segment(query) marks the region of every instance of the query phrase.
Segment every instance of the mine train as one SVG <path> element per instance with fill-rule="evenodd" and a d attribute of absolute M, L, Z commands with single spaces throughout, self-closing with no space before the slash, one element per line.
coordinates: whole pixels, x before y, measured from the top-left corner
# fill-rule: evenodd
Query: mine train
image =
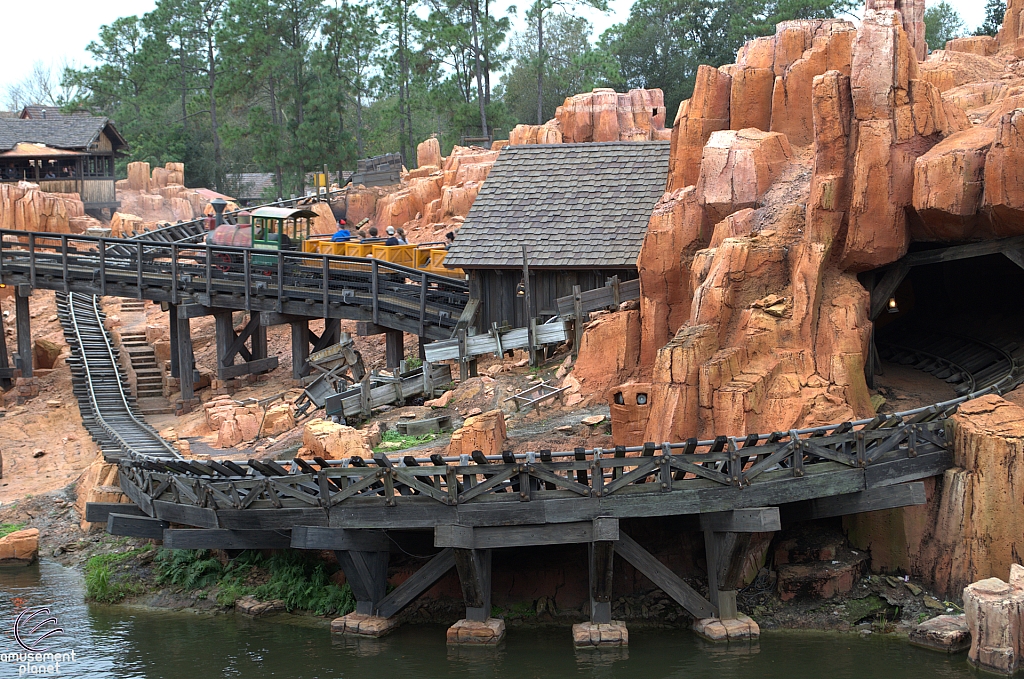
<path fill-rule="evenodd" d="M 244 211 L 238 214 L 237 223 L 222 223 L 207 235 L 205 244 L 255 249 L 249 260 L 255 270 L 265 269 L 269 271 L 277 269 L 277 256 L 262 251 L 285 251 L 372 258 L 426 272 L 462 279 L 466 276 L 461 269 L 449 269 L 442 264 L 447 253 L 446 249 L 412 244 L 408 245 L 386 246 L 383 241 L 366 243 L 356 240 L 333 242 L 327 237 L 311 236 L 312 220 L 318 216 L 315 211 L 299 208 L 262 207 L 250 213 Z M 214 263 L 220 270 L 228 271 L 242 264 L 242 256 L 221 251 L 214 253 Z"/>

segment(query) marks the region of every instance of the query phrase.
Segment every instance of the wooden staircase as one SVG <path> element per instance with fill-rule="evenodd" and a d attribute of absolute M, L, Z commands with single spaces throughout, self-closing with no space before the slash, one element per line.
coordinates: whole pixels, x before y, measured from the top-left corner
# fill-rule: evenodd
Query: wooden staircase
<path fill-rule="evenodd" d="M 128 357 L 134 378 L 131 382 L 131 387 L 143 414 L 158 414 L 173 413 L 173 405 L 164 397 L 162 374 L 157 362 L 154 350 L 147 342 L 145 332 L 125 332 L 120 335 L 122 352 Z"/>

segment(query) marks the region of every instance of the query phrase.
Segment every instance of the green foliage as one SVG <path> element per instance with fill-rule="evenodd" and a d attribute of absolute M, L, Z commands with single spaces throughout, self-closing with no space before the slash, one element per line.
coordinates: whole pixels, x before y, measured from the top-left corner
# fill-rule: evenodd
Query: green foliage
<path fill-rule="evenodd" d="M 223 572 L 223 567 L 217 559 L 212 557 L 209 550 L 161 550 L 155 559 L 157 570 L 157 584 L 173 584 L 189 590 L 193 590 L 210 586 L 216 583 Z"/>
<path fill-rule="evenodd" d="M 143 593 L 146 588 L 140 577 L 133 569 L 133 561 L 153 549 L 152 544 L 147 546 L 128 550 L 124 552 L 95 555 L 87 561 L 85 568 L 86 599 L 102 603 L 117 603 L 129 596 L 133 596 Z"/>
<path fill-rule="evenodd" d="M 995 37 L 1002 25 L 1006 9 L 1006 4 L 1005 0 L 987 0 L 985 7 L 985 20 L 975 31 L 974 35 L 980 36 L 985 35 Z"/>
<path fill-rule="evenodd" d="M 412 436 L 400 434 L 397 430 L 388 430 L 382 436 L 381 444 L 374 448 L 374 452 L 393 452 L 435 440 L 440 435 L 437 433 L 430 433 L 418 436 Z"/>
<path fill-rule="evenodd" d="M 561 105 L 566 97 L 607 84 L 609 74 L 615 74 L 614 63 L 607 59 L 605 53 L 594 50 L 588 40 L 593 26 L 584 18 L 563 13 L 552 13 L 546 17 L 544 28 L 544 77 L 542 117 L 546 120 L 554 116 L 555 108 Z M 535 124 L 537 116 L 537 25 L 533 22 L 526 31 L 514 35 L 510 42 L 511 67 L 501 81 L 502 97 L 511 115 L 517 123 Z"/>
<path fill-rule="evenodd" d="M 405 357 L 406 364 L 407 370 L 413 370 L 422 366 L 424 361 L 417 356 L 410 357 Z"/>
<path fill-rule="evenodd" d="M 262 601 L 277 599 L 283 600 L 288 610 L 306 610 L 318 615 L 342 615 L 355 609 L 355 600 L 348 585 L 340 587 L 329 580 L 331 574 L 326 564 L 315 558 L 293 550 L 278 552 L 267 558 L 255 551 L 247 551 L 224 566 L 206 550 L 161 550 L 155 559 L 158 583 L 175 585 L 207 595 L 206 589 L 216 588 L 216 601 L 222 606 L 231 606 L 241 596 L 253 596 Z M 253 584 L 253 575 L 260 575 L 261 584 Z"/>
<path fill-rule="evenodd" d="M 0 538 L 4 537 L 14 532 L 21 530 L 25 527 L 26 523 L 0 523 Z"/>
<path fill-rule="evenodd" d="M 963 35 L 965 27 L 962 17 L 946 0 L 943 0 L 937 4 L 927 8 L 924 15 L 925 31 L 925 37 L 930 49 L 944 49 L 947 41 Z"/>

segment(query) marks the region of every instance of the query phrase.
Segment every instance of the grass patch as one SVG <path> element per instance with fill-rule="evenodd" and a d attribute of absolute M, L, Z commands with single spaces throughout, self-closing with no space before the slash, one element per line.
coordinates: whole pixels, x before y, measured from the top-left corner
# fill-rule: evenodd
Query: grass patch
<path fill-rule="evenodd" d="M 129 596 L 133 596 L 146 592 L 146 586 L 134 568 L 140 557 L 145 556 L 154 549 L 152 544 L 122 552 L 98 555 L 90 558 L 85 567 L 86 599 L 102 603 L 117 603 Z"/>
<path fill-rule="evenodd" d="M 0 538 L 4 537 L 14 532 L 21 530 L 25 527 L 26 523 L 2 523 L 0 526 Z"/>
<path fill-rule="evenodd" d="M 397 430 L 388 430 L 383 434 L 381 442 L 377 447 L 373 448 L 373 452 L 392 452 L 397 451 L 434 440 L 438 438 L 440 434 L 435 432 L 417 436 L 413 436 L 400 434 Z"/>
<path fill-rule="evenodd" d="M 278 599 L 283 600 L 287 610 L 306 610 L 318 615 L 343 615 L 355 610 L 355 599 L 348 584 L 340 587 L 329 580 L 333 571 L 323 562 L 310 556 L 291 550 L 283 551 L 266 558 L 259 551 L 246 551 L 226 565 L 222 565 L 208 550 L 161 550 L 155 561 L 158 583 L 177 585 L 189 591 L 216 589 L 216 599 L 219 605 L 232 606 L 241 596 L 252 596 L 262 601 Z"/>

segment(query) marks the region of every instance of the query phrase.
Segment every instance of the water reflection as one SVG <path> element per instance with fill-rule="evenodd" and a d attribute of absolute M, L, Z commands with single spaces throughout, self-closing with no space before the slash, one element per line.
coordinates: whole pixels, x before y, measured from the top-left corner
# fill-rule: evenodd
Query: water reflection
<path fill-rule="evenodd" d="M 510 630 L 505 641 L 496 647 L 447 647 L 443 625 L 409 625 L 379 640 L 332 636 L 325 621 L 280 616 L 256 620 L 234 615 L 214 616 L 163 612 L 83 604 L 83 580 L 77 571 L 46 562 L 32 567 L 0 571 L 0 653 L 16 650 L 10 623 L 23 606 L 48 605 L 68 633 L 54 644 L 76 652 L 76 664 L 62 675 L 95 679 L 201 679 L 221 677 L 316 679 L 464 678 L 468 679 L 577 677 L 581 679 L 686 679 L 712 676 L 718 679 L 860 679 L 878 677 L 925 679 L 974 676 L 962 655 L 950 657 L 915 648 L 896 638 L 862 638 L 852 635 L 777 633 L 764 635 L 759 643 L 735 645 L 707 644 L 688 631 L 631 628 L 629 648 L 573 650 L 569 626 Z M 0 679 L 18 676 L 14 665 L 0 666 Z"/>

